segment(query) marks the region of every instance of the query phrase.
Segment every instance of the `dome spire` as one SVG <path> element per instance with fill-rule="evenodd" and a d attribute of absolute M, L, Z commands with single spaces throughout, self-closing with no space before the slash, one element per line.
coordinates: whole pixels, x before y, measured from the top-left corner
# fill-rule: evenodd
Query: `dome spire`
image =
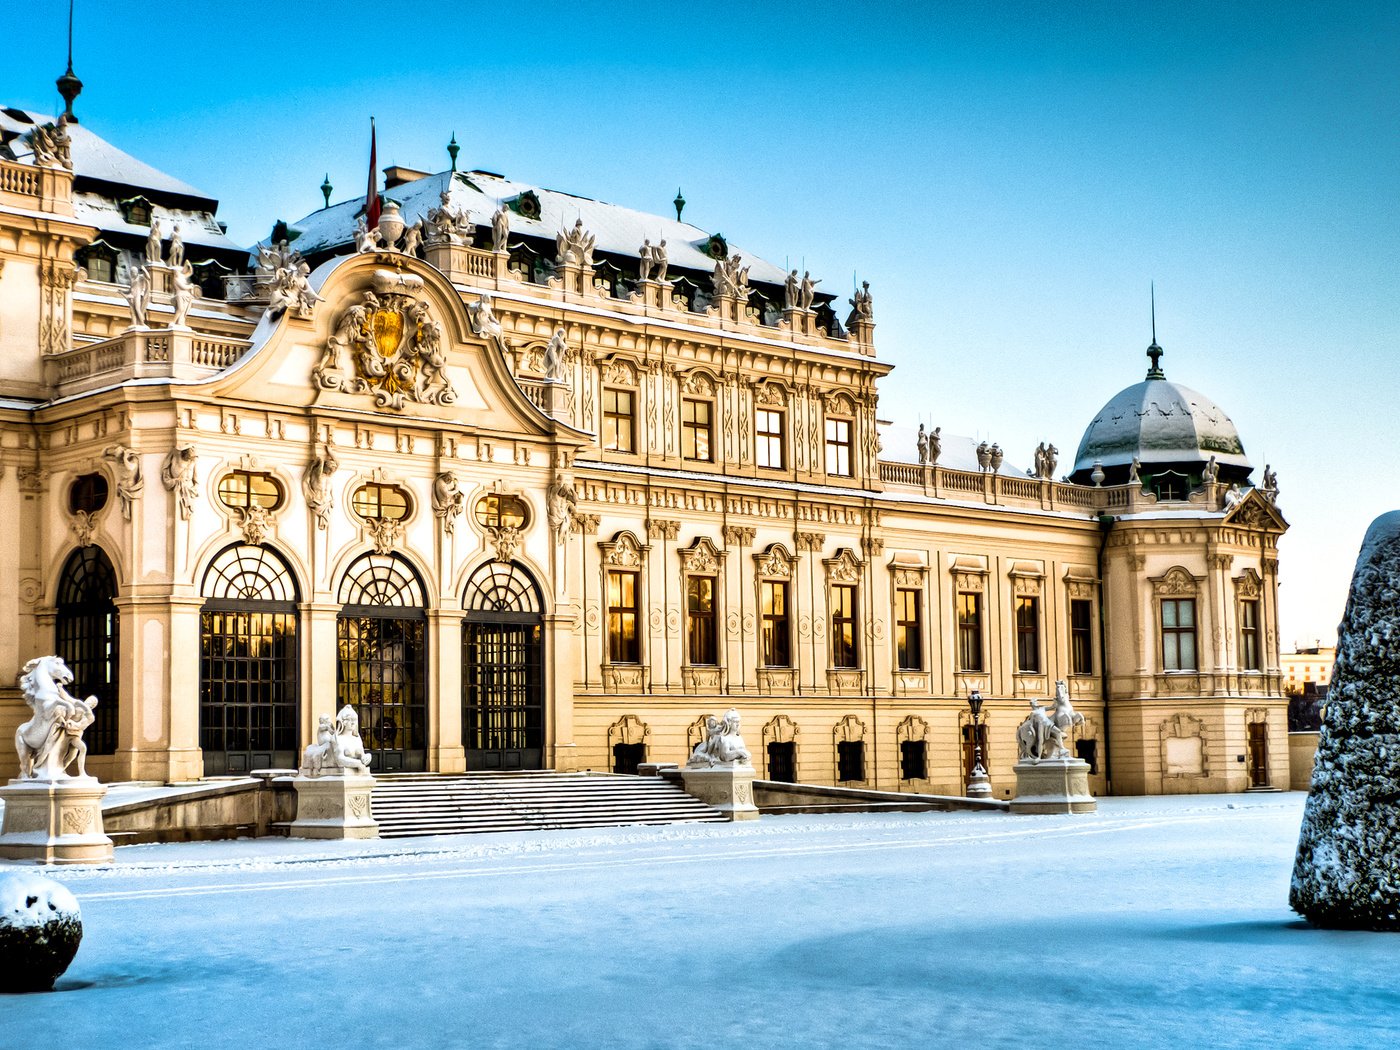
<path fill-rule="evenodd" d="M 60 120 L 75 124 L 79 121 L 73 111 L 73 102 L 82 90 L 83 84 L 74 72 L 72 58 L 73 16 L 73 0 L 70 0 L 68 31 L 68 58 L 66 72 L 56 80 L 56 85 L 61 97 L 65 100 L 66 108 Z"/>
<path fill-rule="evenodd" d="M 1165 379 L 1165 374 L 1160 365 L 1160 359 L 1164 352 L 1157 342 L 1155 328 L 1155 280 L 1151 286 L 1151 309 L 1152 341 L 1147 351 L 1151 364 L 1146 375 L 1146 380 Z"/>

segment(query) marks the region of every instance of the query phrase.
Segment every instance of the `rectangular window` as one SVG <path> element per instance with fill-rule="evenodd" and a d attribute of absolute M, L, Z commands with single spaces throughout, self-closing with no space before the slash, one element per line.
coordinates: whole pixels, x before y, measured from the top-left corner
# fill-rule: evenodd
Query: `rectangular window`
<path fill-rule="evenodd" d="M 851 458 L 851 421 L 846 419 L 827 419 L 825 423 L 827 473 L 834 476 L 852 477 Z"/>
<path fill-rule="evenodd" d="M 774 469 L 781 469 L 785 468 L 784 414 L 781 410 L 767 409 L 757 409 L 755 416 L 755 461 L 757 466 Z"/>
<path fill-rule="evenodd" d="M 1240 603 L 1240 619 L 1241 641 L 1240 645 L 1241 669 L 1249 671 L 1256 671 L 1260 669 L 1258 634 L 1258 608 L 1259 604 L 1257 600 L 1245 600 Z"/>
<path fill-rule="evenodd" d="M 762 662 L 764 667 L 791 667 L 790 626 L 788 607 L 788 583 L 784 581 L 763 581 L 761 585 L 762 649 Z"/>
<path fill-rule="evenodd" d="M 775 742 L 767 743 L 768 779 L 779 782 L 796 783 L 796 742 Z"/>
<path fill-rule="evenodd" d="M 1017 668 L 1021 673 L 1040 673 L 1039 619 L 1038 606 L 1038 598 L 1031 596 L 1017 597 L 1016 616 L 1017 648 Z"/>
<path fill-rule="evenodd" d="M 1163 668 L 1167 671 L 1197 670 L 1196 654 L 1195 599 L 1163 599 L 1161 603 Z"/>
<path fill-rule="evenodd" d="M 983 671 L 981 615 L 982 594 L 974 592 L 959 592 L 958 597 L 958 668 L 962 671 Z"/>
<path fill-rule="evenodd" d="M 901 780 L 916 780 L 927 779 L 927 743 L 922 740 L 900 742 Z"/>
<path fill-rule="evenodd" d="M 1092 602 L 1086 599 L 1070 599 L 1070 625 L 1071 673 L 1077 675 L 1092 675 L 1094 666 L 1093 655 Z"/>
<path fill-rule="evenodd" d="M 637 630 L 637 616 L 638 602 L 637 589 L 638 573 L 629 571 L 609 570 L 607 574 L 608 604 L 608 653 L 610 663 L 640 663 L 639 636 Z"/>
<path fill-rule="evenodd" d="M 921 619 L 922 591 L 916 588 L 898 588 L 895 593 L 895 620 L 897 667 L 901 670 L 923 670 Z"/>
<path fill-rule="evenodd" d="M 708 462 L 712 462 L 712 402 L 702 400 L 684 399 L 682 417 L 682 455 L 685 460 Z"/>
<path fill-rule="evenodd" d="M 856 585 L 851 584 L 839 584 L 831 586 L 831 650 L 832 666 L 838 668 L 853 668 L 858 666 Z"/>
<path fill-rule="evenodd" d="M 633 391 L 606 387 L 603 392 L 603 414 L 602 447 L 609 451 L 630 452 L 635 451 L 635 423 Z"/>
<path fill-rule="evenodd" d="M 688 644 L 689 663 L 693 665 L 717 665 L 714 598 L 716 578 L 711 576 L 689 576 L 687 580 Z"/>
<path fill-rule="evenodd" d="M 841 741 L 837 743 L 838 759 L 838 782 L 861 782 L 865 780 L 864 767 L 864 741 Z"/>

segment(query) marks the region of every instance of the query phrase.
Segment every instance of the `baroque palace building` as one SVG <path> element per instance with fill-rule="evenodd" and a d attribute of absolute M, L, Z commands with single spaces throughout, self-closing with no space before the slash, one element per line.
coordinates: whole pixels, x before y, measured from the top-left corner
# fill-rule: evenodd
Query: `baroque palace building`
<path fill-rule="evenodd" d="M 6 739 L 28 714 L 15 680 L 27 658 L 57 651 L 99 703 L 87 767 L 105 780 L 178 781 L 293 765 L 321 715 L 354 703 L 379 772 L 536 769 L 633 772 L 640 761 L 681 761 L 701 737 L 706 715 L 737 707 L 761 778 L 961 795 L 974 752 L 968 693 L 986 697 L 981 737 L 996 794 L 1010 793 L 1016 723 L 1062 679 L 1085 722 L 1074 742 L 1099 793 L 1229 791 L 1288 782 L 1287 723 L 1277 644 L 1277 541 L 1285 528 L 1269 476 L 1258 487 L 1230 418 L 1207 398 L 1166 379 L 1154 339 L 1147 378 L 1112 397 L 1089 426 L 1067 478 L 1047 447 L 1030 473 L 1004 464 L 1001 450 L 936 432 L 920 437 L 877 421 L 877 387 L 894 366 L 877 356 L 868 288 L 841 318 L 831 295 L 679 219 L 649 215 L 480 172 L 388 170 L 377 224 L 359 199 L 321 208 L 249 252 L 224 236 L 212 199 L 124 154 L 75 120 L 0 109 L 0 512 L 10 531 L 0 550 L 0 725 Z"/>

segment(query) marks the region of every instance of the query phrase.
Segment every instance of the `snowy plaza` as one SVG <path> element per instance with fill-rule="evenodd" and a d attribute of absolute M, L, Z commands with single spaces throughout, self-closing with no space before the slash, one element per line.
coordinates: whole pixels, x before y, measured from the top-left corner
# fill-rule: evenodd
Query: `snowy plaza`
<path fill-rule="evenodd" d="M 1 999 L 3 1048 L 337 1045 L 376 1047 L 681 1047 L 723 1044 L 751 1047 L 1159 1046 L 1380 1047 L 1400 1037 L 1400 953 L 1386 935 L 1312 930 L 1287 909 L 1287 891 L 1304 795 L 1291 794 L 1103 799 L 1092 816 L 1012 817 L 987 813 L 770 817 L 751 823 L 326 844 L 280 839 L 122 848 L 116 866 L 56 871 L 81 902 L 87 934 L 76 959 L 53 993 Z"/>

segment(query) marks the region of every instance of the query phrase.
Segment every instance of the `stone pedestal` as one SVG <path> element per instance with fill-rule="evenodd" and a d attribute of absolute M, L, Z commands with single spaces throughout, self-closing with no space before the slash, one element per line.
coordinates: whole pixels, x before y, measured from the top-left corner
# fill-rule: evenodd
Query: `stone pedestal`
<path fill-rule="evenodd" d="M 299 775 L 290 779 L 297 793 L 297 816 L 288 829 L 292 837 L 323 839 L 365 839 L 378 837 L 379 829 L 371 814 L 371 794 L 376 780 L 369 775 L 309 777 Z"/>
<path fill-rule="evenodd" d="M 1014 768 L 1017 780 L 1016 797 L 1010 802 L 1010 813 L 1017 814 L 1086 813 L 1096 812 L 1096 800 L 1090 795 L 1088 782 L 1089 764 L 1081 759 L 1068 758 L 1064 759 L 1047 759 L 1037 762 L 1027 759 L 1020 760 Z"/>
<path fill-rule="evenodd" d="M 684 789 L 691 794 L 719 811 L 732 821 L 757 819 L 760 814 L 753 801 L 753 783 L 755 772 L 751 764 L 708 768 L 686 768 L 681 771 Z"/>
<path fill-rule="evenodd" d="M 113 860 L 113 843 L 103 829 L 101 802 L 108 789 L 93 777 L 77 777 L 61 780 L 12 780 L 0 792 L 5 805 L 3 827 L 0 831 L 0 859 L 31 860 L 41 864 L 101 863 Z"/>

